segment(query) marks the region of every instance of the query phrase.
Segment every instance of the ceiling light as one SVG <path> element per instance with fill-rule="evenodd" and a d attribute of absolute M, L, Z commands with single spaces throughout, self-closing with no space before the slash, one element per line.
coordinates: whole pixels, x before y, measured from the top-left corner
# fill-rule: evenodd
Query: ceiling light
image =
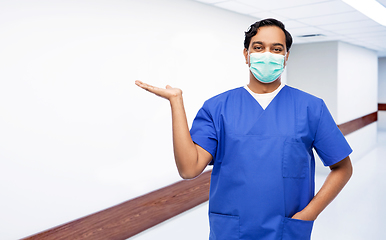
<path fill-rule="evenodd" d="M 370 18 L 382 25 L 386 26 L 386 8 L 381 4 L 375 0 L 341 0 Z"/>
<path fill-rule="evenodd" d="M 301 35 L 297 37 L 303 38 L 307 38 L 318 37 L 325 37 L 325 35 L 323 34 L 304 34 L 306 35 Z"/>

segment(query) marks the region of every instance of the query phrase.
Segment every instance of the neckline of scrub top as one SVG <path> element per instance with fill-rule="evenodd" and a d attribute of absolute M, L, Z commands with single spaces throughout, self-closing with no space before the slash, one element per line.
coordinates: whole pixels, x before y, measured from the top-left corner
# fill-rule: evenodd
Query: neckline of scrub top
<path fill-rule="evenodd" d="M 262 109 L 265 110 L 267 110 L 266 109 L 277 95 L 285 85 L 282 81 L 280 85 L 280 86 L 272 92 L 268 93 L 264 93 L 262 94 L 254 93 L 246 84 L 244 87 L 249 93 L 257 102 Z"/>

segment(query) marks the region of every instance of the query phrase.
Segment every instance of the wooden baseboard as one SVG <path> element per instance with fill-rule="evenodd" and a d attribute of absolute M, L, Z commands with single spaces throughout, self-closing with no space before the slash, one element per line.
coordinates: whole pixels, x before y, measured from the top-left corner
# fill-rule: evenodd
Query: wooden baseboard
<path fill-rule="evenodd" d="M 339 128 L 342 132 L 345 135 L 349 134 L 363 127 L 376 121 L 377 121 L 377 112 L 374 112 L 370 114 L 364 116 L 345 123 L 338 125 Z"/>
<path fill-rule="evenodd" d="M 378 106 L 378 111 L 386 111 L 386 103 L 379 103 Z"/>
<path fill-rule="evenodd" d="M 142 196 L 93 214 L 53 228 L 37 234 L 24 238 L 24 240 L 65 240 L 69 239 L 74 240 L 124 240 L 158 224 L 166 220 L 209 200 L 209 193 L 210 177 L 211 171 L 206 171 L 198 177 L 192 180 L 184 180 Z"/>

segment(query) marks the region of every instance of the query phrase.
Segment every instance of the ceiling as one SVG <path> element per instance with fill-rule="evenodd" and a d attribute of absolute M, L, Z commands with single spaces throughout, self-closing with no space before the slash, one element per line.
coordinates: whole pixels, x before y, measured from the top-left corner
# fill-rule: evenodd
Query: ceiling
<path fill-rule="evenodd" d="M 337 40 L 357 45 L 374 50 L 378 53 L 378 56 L 386 56 L 386 27 L 376 22 L 340 0 L 260 0 L 194 0 L 256 18 L 256 21 L 266 18 L 275 18 L 283 22 L 288 30 L 294 38 L 294 44 Z M 383 5 L 386 6 L 386 0 L 376 0 Z M 303 37 L 306 35 L 318 35 L 314 36 Z"/>

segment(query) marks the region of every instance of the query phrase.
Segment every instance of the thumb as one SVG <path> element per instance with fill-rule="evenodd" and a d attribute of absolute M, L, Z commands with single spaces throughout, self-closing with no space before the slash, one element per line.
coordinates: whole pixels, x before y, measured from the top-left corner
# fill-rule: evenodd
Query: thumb
<path fill-rule="evenodd" d="M 172 88 L 170 85 L 166 85 L 166 89 L 168 89 Z"/>

